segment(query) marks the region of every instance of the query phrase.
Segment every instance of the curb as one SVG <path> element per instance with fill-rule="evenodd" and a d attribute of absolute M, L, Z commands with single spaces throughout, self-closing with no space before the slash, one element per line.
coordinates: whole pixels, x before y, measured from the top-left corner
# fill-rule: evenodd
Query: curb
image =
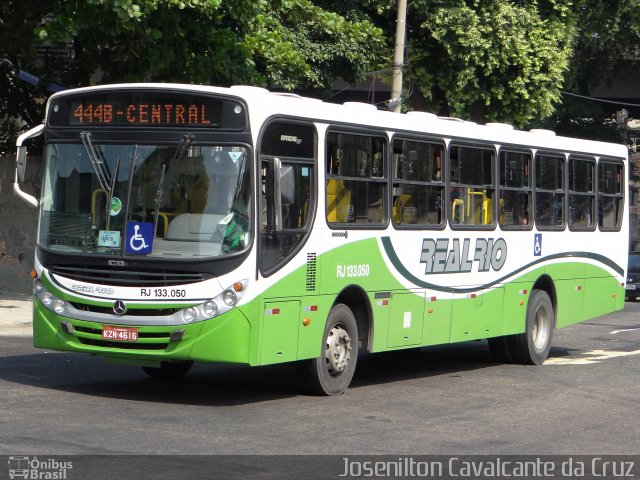
<path fill-rule="evenodd" d="M 0 292 L 0 336 L 30 336 L 32 333 L 32 295 L 18 293 Z"/>

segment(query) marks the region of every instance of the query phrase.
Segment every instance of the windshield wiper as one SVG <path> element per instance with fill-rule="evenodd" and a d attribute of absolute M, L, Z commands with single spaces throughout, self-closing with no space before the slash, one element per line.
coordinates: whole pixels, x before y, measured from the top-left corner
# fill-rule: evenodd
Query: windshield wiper
<path fill-rule="evenodd" d="M 106 229 L 110 231 L 111 208 L 111 204 L 112 200 L 119 169 L 120 156 L 118 156 L 115 167 L 114 171 L 109 188 L 107 191 L 106 214 Z M 137 144 L 134 151 L 133 156 L 134 160 L 135 159 L 137 148 Z"/>
<path fill-rule="evenodd" d="M 166 163 L 162 165 L 160 177 L 156 192 L 155 201 L 154 224 L 154 239 L 157 226 L 160 206 L 162 201 L 163 189 L 163 185 L 165 174 L 167 168 Z M 194 134 L 184 134 L 177 148 L 171 161 L 171 164 L 181 161 L 188 151 L 188 150 L 195 138 Z"/>
<path fill-rule="evenodd" d="M 84 131 L 80 133 L 80 137 L 87 154 L 92 167 L 95 173 L 101 188 L 106 192 L 110 191 L 109 185 L 110 183 L 108 179 L 109 175 L 108 167 L 106 165 L 103 159 L 98 157 L 91 142 L 91 133 Z"/>
<path fill-rule="evenodd" d="M 185 156 L 187 152 L 195 138 L 194 134 L 184 134 L 174 154 L 174 156 L 171 162 L 172 163 L 179 161 Z"/>

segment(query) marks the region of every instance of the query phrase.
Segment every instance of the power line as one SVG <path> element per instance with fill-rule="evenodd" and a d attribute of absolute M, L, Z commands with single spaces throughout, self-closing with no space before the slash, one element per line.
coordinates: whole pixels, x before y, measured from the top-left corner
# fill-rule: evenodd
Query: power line
<path fill-rule="evenodd" d="M 640 104 L 636 104 L 632 103 L 615 101 L 596 98 L 594 97 L 586 96 L 572 93 L 561 90 L 559 91 L 564 95 L 585 99 L 593 101 L 617 105 L 635 107 L 640 107 Z"/>

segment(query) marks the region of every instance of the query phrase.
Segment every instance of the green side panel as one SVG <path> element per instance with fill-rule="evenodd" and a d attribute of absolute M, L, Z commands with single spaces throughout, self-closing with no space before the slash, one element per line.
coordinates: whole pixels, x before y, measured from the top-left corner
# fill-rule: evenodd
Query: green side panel
<path fill-rule="evenodd" d="M 584 290 L 583 286 L 585 281 L 584 279 L 576 279 L 572 280 L 555 280 L 555 286 L 558 299 L 556 315 L 556 328 L 562 328 L 579 322 L 584 319 L 583 314 Z"/>
<path fill-rule="evenodd" d="M 262 365 L 292 361 L 297 360 L 298 329 L 300 314 L 300 300 L 292 300 L 290 301 L 281 301 L 265 302 L 263 312 L 260 331 L 260 340 L 259 363 Z"/>
<path fill-rule="evenodd" d="M 388 340 L 391 304 L 391 292 L 384 292 L 383 298 L 376 298 L 374 293 L 369 293 L 369 301 L 371 305 L 374 325 L 373 332 L 373 338 L 371 344 L 371 352 L 377 352 L 386 350 L 388 346 Z"/>
<path fill-rule="evenodd" d="M 422 344 L 425 345 L 435 345 L 449 343 L 450 339 L 452 305 L 451 298 L 451 294 L 442 294 L 439 296 L 429 297 L 425 306 L 424 330 Z"/>
<path fill-rule="evenodd" d="M 347 286 L 355 284 L 367 292 L 384 291 L 397 291 L 406 290 L 400 282 L 396 280 L 386 264 L 378 246 L 377 240 L 372 238 L 347 244 L 320 256 L 320 276 L 321 294 L 336 294 Z"/>
<path fill-rule="evenodd" d="M 583 314 L 583 309 L 585 286 L 585 264 L 581 263 L 561 263 L 563 264 L 550 265 L 545 267 L 545 271 L 554 281 L 557 296 L 556 327 L 560 328 L 577 323 L 584 319 Z"/>
<path fill-rule="evenodd" d="M 504 292 L 504 287 L 497 287 L 491 291 L 483 294 L 479 294 L 474 298 L 470 298 L 473 294 L 454 294 L 452 309 L 451 336 L 450 341 L 455 342 L 486 338 L 494 336 L 502 329 L 502 311 Z"/>
<path fill-rule="evenodd" d="M 424 293 L 419 292 L 417 293 L 393 293 L 390 303 L 390 313 L 388 327 L 388 336 L 387 347 L 400 347 L 407 346 L 418 345 L 422 342 L 424 309 L 425 309 Z"/>
<path fill-rule="evenodd" d="M 586 278 L 585 287 L 584 302 L 583 307 L 584 319 L 593 318 L 610 312 L 615 309 L 617 299 L 613 297 L 617 289 L 618 283 L 615 279 L 608 277 L 595 278 Z"/>
<path fill-rule="evenodd" d="M 302 298 L 302 303 L 299 322 L 298 323 L 298 335 L 297 360 L 315 358 L 321 354 L 322 341 L 326 320 L 335 297 L 331 296 L 311 296 Z"/>
<path fill-rule="evenodd" d="M 510 335 L 524 332 L 526 317 L 527 304 L 533 283 L 533 281 L 527 282 L 515 282 L 505 285 L 504 290 L 503 315 L 502 328 L 497 332 L 495 336 Z"/>

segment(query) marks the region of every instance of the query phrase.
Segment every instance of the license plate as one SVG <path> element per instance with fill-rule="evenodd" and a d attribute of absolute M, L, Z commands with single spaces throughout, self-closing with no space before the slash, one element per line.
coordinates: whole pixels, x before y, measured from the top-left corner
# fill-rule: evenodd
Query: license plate
<path fill-rule="evenodd" d="M 629 290 L 636 290 L 636 285 L 634 284 L 630 284 L 632 285 L 626 285 L 626 289 Z"/>
<path fill-rule="evenodd" d="M 108 340 L 119 341 L 134 342 L 138 342 L 138 329 L 130 327 L 118 327 L 108 326 L 104 325 L 102 329 L 102 338 Z"/>

